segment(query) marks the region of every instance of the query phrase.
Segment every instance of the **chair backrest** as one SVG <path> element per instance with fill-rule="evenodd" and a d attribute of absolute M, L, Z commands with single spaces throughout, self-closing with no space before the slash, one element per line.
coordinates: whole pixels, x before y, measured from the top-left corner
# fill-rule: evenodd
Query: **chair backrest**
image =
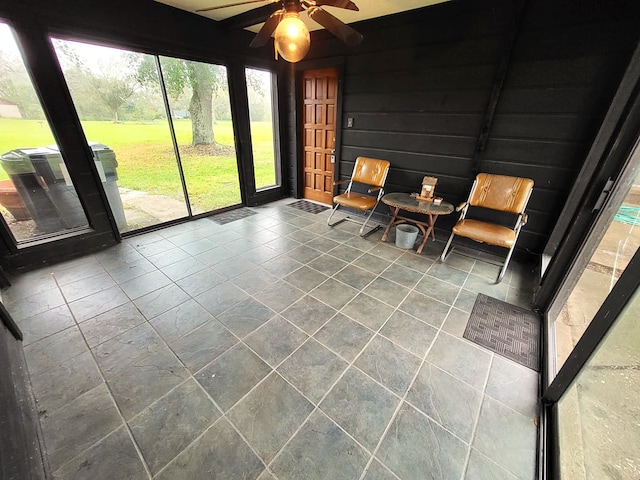
<path fill-rule="evenodd" d="M 352 181 L 378 187 L 383 187 L 385 183 L 390 165 L 389 161 L 357 156 L 352 177 Z"/>
<path fill-rule="evenodd" d="M 469 201 L 470 205 L 506 212 L 517 214 L 522 213 L 525 209 L 534 185 L 533 180 L 526 178 L 481 173 L 477 175 L 475 184 L 470 194 Z"/>

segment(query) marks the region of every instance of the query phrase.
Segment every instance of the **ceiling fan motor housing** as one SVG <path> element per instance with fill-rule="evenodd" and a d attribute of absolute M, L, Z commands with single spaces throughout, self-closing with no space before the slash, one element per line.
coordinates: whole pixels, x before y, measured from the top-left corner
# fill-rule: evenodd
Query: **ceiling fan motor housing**
<path fill-rule="evenodd" d="M 302 7 L 299 0 L 283 0 L 282 2 L 285 12 L 290 13 L 288 12 L 293 12 L 297 13 L 301 11 Z"/>

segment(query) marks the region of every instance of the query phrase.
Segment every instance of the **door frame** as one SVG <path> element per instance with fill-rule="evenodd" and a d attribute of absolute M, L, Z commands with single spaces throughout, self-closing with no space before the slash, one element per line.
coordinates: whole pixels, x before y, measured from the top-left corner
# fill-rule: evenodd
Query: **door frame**
<path fill-rule="evenodd" d="M 282 147 L 281 136 L 285 129 L 282 119 L 283 103 L 284 95 L 279 71 L 270 65 L 257 62 L 244 62 L 238 63 L 232 62 L 227 65 L 229 76 L 229 84 L 232 118 L 235 135 L 235 144 L 241 193 L 241 201 L 243 206 L 256 206 L 279 200 L 285 195 L 284 155 Z M 247 68 L 270 72 L 272 82 L 271 91 L 272 125 L 274 134 L 274 145 L 276 185 L 261 188 L 257 190 L 255 180 L 255 167 L 254 163 L 246 72 Z"/>
<path fill-rule="evenodd" d="M 304 126 L 304 105 L 299 100 L 302 96 L 303 89 L 302 80 L 303 71 L 327 68 L 334 68 L 337 73 L 336 121 L 335 150 L 336 158 L 333 175 L 334 182 L 340 178 L 340 167 L 342 136 L 343 97 L 345 57 L 332 57 L 315 60 L 301 61 L 293 65 L 290 79 L 293 86 L 293 102 L 295 102 L 294 119 L 292 127 L 294 130 L 292 152 L 294 156 L 292 164 L 294 182 L 291 187 L 294 198 L 303 198 L 304 182 L 303 162 L 304 158 L 304 143 L 300 136 Z"/>
<path fill-rule="evenodd" d="M 303 109 L 302 120 L 303 124 L 299 130 L 302 146 L 302 154 L 300 159 L 303 184 L 302 198 L 332 206 L 335 187 L 336 153 L 336 144 L 338 77 L 337 69 L 333 67 L 318 69 L 306 69 L 301 72 L 303 85 L 300 100 Z M 313 91 L 310 99 L 307 84 L 310 79 L 313 83 L 312 87 Z M 318 191 L 318 174 L 322 175 L 322 187 Z M 317 145 L 318 135 L 322 131 L 322 145 Z M 317 118 L 319 105 L 323 106 L 321 118 Z M 312 108 L 312 119 L 308 118 L 308 106 Z M 332 143 L 327 135 L 333 130 Z M 322 156 L 321 166 L 318 165 L 318 155 Z M 318 90 L 319 86 L 323 91 L 319 97 Z M 307 162 L 311 153 L 311 165 Z M 329 115 L 333 109 L 333 118 Z M 335 90 L 332 97 L 330 90 Z M 313 132 L 310 139 L 308 132 Z M 327 179 L 332 183 L 327 186 Z M 332 149 L 327 146 L 333 144 Z M 311 178 L 307 177 L 311 172 Z"/>
<path fill-rule="evenodd" d="M 640 69 L 640 43 L 635 51 L 610 107 L 560 217 L 560 233 L 554 230 L 553 235 L 559 235 L 559 245 L 537 292 L 534 306 L 544 312 L 542 327 L 543 334 L 541 383 L 542 405 L 540 413 L 539 479 L 558 478 L 560 465 L 558 409 L 557 402 L 579 374 L 584 365 L 599 345 L 640 284 L 640 249 L 634 256 L 603 303 L 562 368 L 555 374 L 555 343 L 552 337 L 551 321 L 562 307 L 601 240 L 605 229 L 613 219 L 619 205 L 626 195 L 640 167 Z M 596 212 L 593 208 L 602 193 L 604 183 L 610 176 L 615 182 L 603 205 Z"/>

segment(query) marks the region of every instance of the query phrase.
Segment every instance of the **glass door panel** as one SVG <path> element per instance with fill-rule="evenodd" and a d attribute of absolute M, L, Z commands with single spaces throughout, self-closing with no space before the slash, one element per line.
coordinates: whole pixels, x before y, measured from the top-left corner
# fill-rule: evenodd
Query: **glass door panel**
<path fill-rule="evenodd" d="M 590 260 L 587 267 L 582 273 L 575 287 L 554 323 L 556 350 L 556 373 L 561 368 L 602 304 L 640 245 L 640 176 L 638 176 L 604 235 L 595 253 Z"/>
<path fill-rule="evenodd" d="M 640 406 L 638 399 L 640 393 L 640 292 L 637 290 L 598 348 L 582 369 L 574 382 L 558 402 L 560 469 L 562 479 L 602 479 L 606 478 L 635 479 L 640 478 Z"/>
<path fill-rule="evenodd" d="M 161 56 L 160 61 L 163 78 L 167 93 L 171 115 L 192 213 L 198 214 L 241 203 L 241 198 L 233 129 L 226 67 L 222 66 Z"/>
<path fill-rule="evenodd" d="M 63 157 L 56 146 L 56 142 L 23 62 L 19 49 L 8 25 L 0 23 L 0 111 L 0 211 L 17 244 L 49 237 L 88 227 L 88 221 L 70 177 Z"/>
<path fill-rule="evenodd" d="M 188 212 L 173 145 L 157 69 L 154 56 L 67 40 L 53 39 L 53 44 L 87 139 L 92 147 L 97 168 L 120 232 L 136 230 L 187 216 Z"/>
<path fill-rule="evenodd" d="M 247 83 L 251 135 L 254 166 L 254 173 L 256 190 L 259 190 L 279 185 L 279 165 L 276 146 L 276 134 L 274 105 L 275 91 L 275 75 L 269 71 L 247 68 L 245 72 Z"/>

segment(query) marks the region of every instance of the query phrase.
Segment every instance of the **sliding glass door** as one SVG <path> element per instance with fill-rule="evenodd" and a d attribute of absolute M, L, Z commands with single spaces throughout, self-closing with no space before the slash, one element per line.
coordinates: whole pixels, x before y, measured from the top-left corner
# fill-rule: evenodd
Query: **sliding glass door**
<path fill-rule="evenodd" d="M 640 174 L 638 174 L 627 191 L 621 205 L 616 205 L 616 212 L 612 220 L 604 228 L 597 228 L 595 233 L 601 237 L 585 268 L 579 276 L 565 303 L 552 323 L 551 330 L 555 337 L 556 357 L 553 372 L 557 372 L 563 365 L 590 324 L 601 305 L 612 290 L 634 254 L 640 245 Z"/>
<path fill-rule="evenodd" d="M 640 291 L 636 290 L 632 297 L 596 351 L 582 369 L 569 390 L 563 395 L 558 404 L 561 475 L 563 479 L 609 478 L 632 479 L 640 478 L 640 407 L 638 400 L 640 393 Z"/>
<path fill-rule="evenodd" d="M 227 76 L 227 69 L 223 66 L 166 57 L 160 57 L 161 71 L 168 98 L 168 102 L 179 156 L 184 174 L 190 207 L 193 214 L 199 214 L 240 203 L 241 199 Z"/>
<path fill-rule="evenodd" d="M 625 270 L 582 335 L 576 347 L 544 394 L 543 400 L 555 410 L 558 439 L 555 462 L 555 474 L 564 479 L 576 480 L 603 478 L 635 479 L 640 477 L 640 405 L 637 400 L 640 395 L 640 249 L 637 249 Z"/>
<path fill-rule="evenodd" d="M 590 224 L 554 300 L 547 310 L 547 362 L 542 397 L 546 432 L 547 478 L 578 480 L 606 478 L 640 478 L 640 410 L 637 398 L 640 393 L 640 144 L 637 127 L 640 116 L 640 110 L 632 109 L 616 140 L 615 147 L 596 173 L 603 180 L 609 177 L 601 192 L 595 189 L 582 209 Z"/>
<path fill-rule="evenodd" d="M 95 162 L 120 232 L 136 230 L 234 205 L 241 203 L 234 134 L 231 118 L 226 67 L 222 66 L 152 55 L 54 38 L 53 43 L 86 137 L 93 151 Z"/>
<path fill-rule="evenodd" d="M 162 94 L 159 76 L 153 56 L 112 48 L 65 40 L 53 39 L 55 49 L 86 137 L 94 153 L 94 159 L 104 185 L 111 183 L 114 187 L 108 196 L 109 202 L 120 231 L 125 232 L 151 226 L 188 215 Z M 103 163 L 103 157 L 111 160 Z"/>

